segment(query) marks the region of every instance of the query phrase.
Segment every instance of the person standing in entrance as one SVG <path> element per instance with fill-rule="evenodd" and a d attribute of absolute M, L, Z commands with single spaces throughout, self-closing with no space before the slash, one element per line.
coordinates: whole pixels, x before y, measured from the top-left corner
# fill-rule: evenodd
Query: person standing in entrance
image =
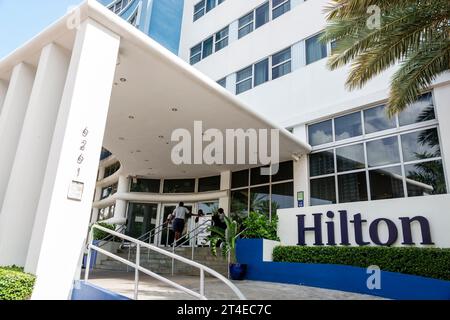
<path fill-rule="evenodd" d="M 176 245 L 177 241 L 180 239 L 183 232 L 185 226 L 186 220 L 191 214 L 188 209 L 184 207 L 184 203 L 180 202 L 173 212 L 174 221 L 173 222 L 173 229 L 175 233 L 175 240 L 174 244 Z"/>

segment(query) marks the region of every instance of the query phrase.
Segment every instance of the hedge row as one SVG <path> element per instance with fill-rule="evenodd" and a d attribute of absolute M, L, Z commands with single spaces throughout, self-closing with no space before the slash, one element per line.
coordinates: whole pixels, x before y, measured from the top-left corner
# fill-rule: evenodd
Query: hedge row
<path fill-rule="evenodd" d="M 402 247 L 398 248 L 376 247 L 278 247 L 274 249 L 273 257 L 275 262 L 289 262 L 319 264 L 328 264 L 345 265 L 366 268 L 373 265 L 378 266 L 382 270 L 445 280 L 450 280 L 450 249 L 422 248 L 408 248 Z"/>
<path fill-rule="evenodd" d="M 35 277 L 32 275 L 24 273 L 22 268 L 15 267 L 0 267 L 0 300 L 26 300 L 30 298 L 32 293 L 33 288 L 35 281 Z"/>

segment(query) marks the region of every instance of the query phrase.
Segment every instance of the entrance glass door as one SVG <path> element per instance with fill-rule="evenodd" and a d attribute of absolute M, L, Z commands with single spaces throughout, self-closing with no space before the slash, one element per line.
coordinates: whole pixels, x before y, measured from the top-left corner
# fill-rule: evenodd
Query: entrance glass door
<path fill-rule="evenodd" d="M 212 225 L 212 216 L 218 212 L 219 206 L 219 201 L 213 201 L 211 202 L 201 202 L 197 204 L 198 210 L 202 210 L 205 215 L 204 217 L 200 217 L 198 222 L 199 223 L 195 224 L 195 218 L 194 223 L 193 229 L 198 226 L 202 226 L 199 231 L 199 232 L 195 241 L 195 246 L 209 246 L 209 242 L 206 240 L 210 235 L 209 227 Z"/>
<path fill-rule="evenodd" d="M 169 231 L 166 227 L 161 234 L 161 236 L 159 242 L 160 246 L 171 246 L 174 240 L 174 233 L 170 225 L 169 227 Z M 159 225 L 167 221 L 168 216 L 173 213 L 173 212 L 177 206 L 178 205 L 172 204 L 166 204 L 162 206 L 162 211 L 160 215 Z M 193 205 L 186 204 L 185 206 L 191 213 L 193 209 Z M 185 241 L 182 239 L 178 240 L 181 241 Z"/>
<path fill-rule="evenodd" d="M 147 233 L 155 228 L 157 223 L 158 205 L 149 203 L 130 203 L 128 209 L 128 222 L 127 226 L 126 235 L 135 238 L 139 238 L 143 235 Z M 149 242 L 153 242 L 153 238 L 152 240 Z"/>

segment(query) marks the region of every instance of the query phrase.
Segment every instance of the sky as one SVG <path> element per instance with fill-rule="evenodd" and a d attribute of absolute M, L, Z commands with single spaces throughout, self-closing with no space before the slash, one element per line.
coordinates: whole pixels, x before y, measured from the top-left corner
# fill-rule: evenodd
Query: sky
<path fill-rule="evenodd" d="M 70 6 L 78 5 L 83 0 L 0 0 L 0 60 L 32 38 L 65 14 Z"/>

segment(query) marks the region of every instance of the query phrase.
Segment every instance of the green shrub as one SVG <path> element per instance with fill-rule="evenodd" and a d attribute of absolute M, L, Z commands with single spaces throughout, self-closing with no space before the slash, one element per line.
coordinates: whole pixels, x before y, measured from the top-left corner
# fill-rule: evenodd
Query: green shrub
<path fill-rule="evenodd" d="M 113 237 L 108 233 L 98 229 L 94 229 L 94 236 L 93 234 L 94 240 L 102 240 L 109 236 Z M 116 230 L 116 225 L 114 225 L 103 223 L 97 223 L 97 225 L 111 230 L 114 231 Z"/>
<path fill-rule="evenodd" d="M 366 268 L 372 265 L 378 266 L 381 270 L 420 276 L 445 280 L 450 280 L 450 249 L 396 247 L 394 248 L 380 247 L 298 247 L 278 247 L 274 249 L 273 257 L 275 262 L 290 262 L 320 264 L 330 264 L 345 265 Z"/>
<path fill-rule="evenodd" d="M 243 237 L 253 239 L 261 239 L 261 238 L 269 240 L 279 241 L 277 234 L 278 217 L 275 214 L 271 221 L 266 215 L 254 212 L 251 212 L 248 217 L 243 221 L 243 225 L 246 230 L 243 234 Z"/>
<path fill-rule="evenodd" d="M 22 268 L 14 266 L 12 267 L 0 267 L 0 300 L 26 300 L 30 298 L 32 293 L 35 281 L 35 277 L 32 275 L 24 273 Z"/>

